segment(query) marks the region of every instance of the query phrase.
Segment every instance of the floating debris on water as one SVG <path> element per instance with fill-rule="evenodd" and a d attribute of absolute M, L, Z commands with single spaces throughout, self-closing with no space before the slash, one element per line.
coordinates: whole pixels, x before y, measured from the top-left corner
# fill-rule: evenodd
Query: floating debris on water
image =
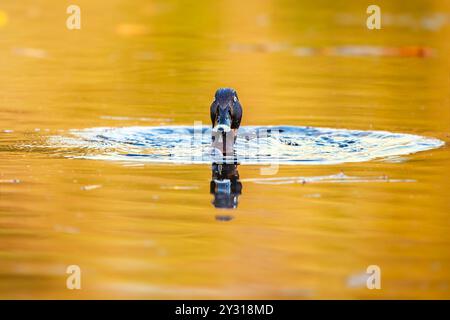
<path fill-rule="evenodd" d="M 215 218 L 218 222 L 219 221 L 225 222 L 230 221 L 234 219 L 234 217 L 229 215 L 216 215 Z"/>
<path fill-rule="evenodd" d="M 255 44 L 233 44 L 229 47 L 231 52 L 237 52 L 250 53 L 255 52 L 268 53 L 281 52 L 290 53 L 295 56 L 305 57 L 312 56 L 330 56 L 353 57 L 363 57 L 367 56 L 372 57 L 413 57 L 426 58 L 435 56 L 435 50 L 429 47 L 416 45 L 396 47 L 392 46 L 349 45 L 321 47 L 297 47 L 282 43 L 283 44 L 271 43 L 259 43 Z"/>
<path fill-rule="evenodd" d="M 419 17 L 410 14 L 402 13 L 404 14 L 383 13 L 382 22 L 383 26 L 405 28 L 409 28 L 414 30 L 421 29 L 429 31 L 438 31 L 450 24 L 450 14 L 436 12 L 436 13 L 429 14 Z M 341 25 L 350 26 L 359 26 L 361 23 L 361 17 L 357 15 L 348 13 L 340 13 L 336 15 L 336 22 Z"/>
<path fill-rule="evenodd" d="M 0 179 L 0 184 L 17 184 L 21 182 L 19 179 Z"/>
<path fill-rule="evenodd" d="M 316 194 L 307 194 L 303 196 L 306 198 L 320 198 L 323 196 L 319 193 L 314 193 Z"/>
<path fill-rule="evenodd" d="M 172 122 L 173 120 L 174 119 L 164 118 L 156 118 L 140 117 L 136 117 L 118 116 L 102 116 L 99 118 L 107 120 L 126 121 L 133 121 L 152 122 Z"/>
<path fill-rule="evenodd" d="M 386 176 L 364 177 L 353 176 L 349 176 L 343 173 L 338 174 L 321 176 L 303 177 L 284 177 L 262 178 L 249 178 L 239 180 L 242 182 L 251 182 L 259 184 L 274 184 L 272 185 L 290 184 L 323 183 L 352 183 L 385 182 L 397 183 L 400 182 L 407 183 L 416 182 L 416 180 L 410 179 L 391 179 Z"/>
<path fill-rule="evenodd" d="M 244 43 L 234 43 L 230 45 L 229 50 L 232 52 L 245 52 L 249 53 L 253 52 L 270 53 L 287 51 L 292 48 L 288 45 L 283 43 L 258 43 L 254 44 Z"/>
<path fill-rule="evenodd" d="M 196 190 L 200 188 L 197 186 L 176 186 L 178 185 L 172 186 L 166 186 L 162 185 L 164 186 L 159 187 L 164 190 Z"/>
<path fill-rule="evenodd" d="M 380 160 L 381 161 L 388 163 L 402 163 L 408 160 L 404 157 L 398 156 L 391 156 Z"/>
<path fill-rule="evenodd" d="M 34 48 L 14 48 L 13 51 L 14 54 L 21 56 L 32 58 L 40 59 L 44 59 L 48 57 L 48 55 L 46 51 L 42 49 Z"/>
<path fill-rule="evenodd" d="M 320 52 L 322 55 L 337 56 L 346 56 L 348 57 L 355 56 L 392 57 L 431 57 L 435 54 L 433 48 L 418 46 L 394 47 L 360 46 L 341 46 L 339 47 L 331 47 L 322 49 Z"/>
<path fill-rule="evenodd" d="M 124 167 L 142 167 L 145 165 L 142 163 L 125 163 L 121 165 Z"/>
<path fill-rule="evenodd" d="M 78 228 L 70 226 L 66 226 L 57 224 L 58 225 L 54 225 L 54 230 L 57 232 L 65 233 L 70 234 L 79 234 L 80 232 L 80 230 Z"/>
<path fill-rule="evenodd" d="M 81 187 L 81 190 L 85 191 L 89 191 L 101 188 L 103 186 L 101 185 L 89 185 Z"/>

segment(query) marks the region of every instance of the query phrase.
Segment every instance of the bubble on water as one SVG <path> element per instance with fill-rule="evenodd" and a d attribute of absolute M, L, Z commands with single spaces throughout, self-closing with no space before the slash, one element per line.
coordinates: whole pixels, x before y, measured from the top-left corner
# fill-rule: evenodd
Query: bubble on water
<path fill-rule="evenodd" d="M 369 131 L 323 128 L 287 126 L 246 126 L 239 129 L 234 155 L 225 157 L 228 162 L 244 164 L 266 164 L 275 163 L 293 165 L 337 164 L 351 162 L 361 162 L 376 159 L 390 159 L 440 147 L 445 144 L 441 140 L 411 134 L 395 133 L 384 131 Z M 191 126 L 171 126 L 139 127 L 101 127 L 78 130 L 71 130 L 69 136 L 51 136 L 47 142 L 47 147 L 53 148 L 58 155 L 73 158 L 90 159 L 125 162 L 140 162 L 204 164 L 219 160 L 211 147 L 211 130 L 208 126 L 195 129 Z M 200 140 L 194 141 L 194 136 Z"/>

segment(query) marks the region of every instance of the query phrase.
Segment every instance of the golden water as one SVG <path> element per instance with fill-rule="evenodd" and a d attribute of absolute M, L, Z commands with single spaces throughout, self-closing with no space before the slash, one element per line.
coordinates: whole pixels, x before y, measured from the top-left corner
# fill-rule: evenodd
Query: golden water
<path fill-rule="evenodd" d="M 282 166 L 275 177 L 320 176 L 340 173 L 369 179 L 380 176 L 416 182 L 397 182 L 259 184 L 245 179 L 262 178 L 259 166 L 239 166 L 243 187 L 237 210 L 216 209 L 211 203 L 209 165 L 152 165 L 130 166 L 115 162 L 67 159 L 62 149 L 59 155 L 35 146 L 51 135 L 64 134 L 70 129 L 111 126 L 192 124 L 196 120 L 208 123 L 208 110 L 215 88 L 228 85 L 237 89 L 244 108 L 243 125 L 302 125 L 411 133 L 450 141 L 450 2 L 441 0 L 377 1 L 382 9 L 382 30 L 368 30 L 365 26 L 367 4 L 356 0 L 339 3 L 332 1 L 77 1 L 82 15 L 82 30 L 66 30 L 65 1 L 1 1 L 0 7 L 0 298 L 450 298 L 450 167 L 449 147 L 396 158 L 349 164 L 313 166 Z M 374 263 L 382 268 L 382 290 L 368 290 L 360 276 Z M 66 290 L 66 266 L 76 264 L 82 269 L 82 290 Z M 357 48 L 383 48 L 392 54 L 361 54 Z M 351 46 L 356 54 L 338 54 L 345 46 Z M 218 221 L 216 216 L 232 216 L 231 221 Z"/>

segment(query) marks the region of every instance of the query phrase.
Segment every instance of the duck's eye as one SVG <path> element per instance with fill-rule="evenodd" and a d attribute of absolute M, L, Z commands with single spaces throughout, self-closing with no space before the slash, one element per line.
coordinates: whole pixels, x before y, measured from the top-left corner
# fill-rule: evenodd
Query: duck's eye
<path fill-rule="evenodd" d="M 235 95 L 233 98 L 234 102 L 238 101 L 237 100 L 237 97 Z"/>

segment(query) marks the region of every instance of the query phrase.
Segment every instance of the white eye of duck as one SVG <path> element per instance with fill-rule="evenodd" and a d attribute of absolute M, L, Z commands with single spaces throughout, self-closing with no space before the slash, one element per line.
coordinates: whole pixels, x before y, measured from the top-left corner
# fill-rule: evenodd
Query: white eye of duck
<path fill-rule="evenodd" d="M 235 95 L 233 98 L 234 102 L 238 101 L 237 100 L 237 97 Z"/>

